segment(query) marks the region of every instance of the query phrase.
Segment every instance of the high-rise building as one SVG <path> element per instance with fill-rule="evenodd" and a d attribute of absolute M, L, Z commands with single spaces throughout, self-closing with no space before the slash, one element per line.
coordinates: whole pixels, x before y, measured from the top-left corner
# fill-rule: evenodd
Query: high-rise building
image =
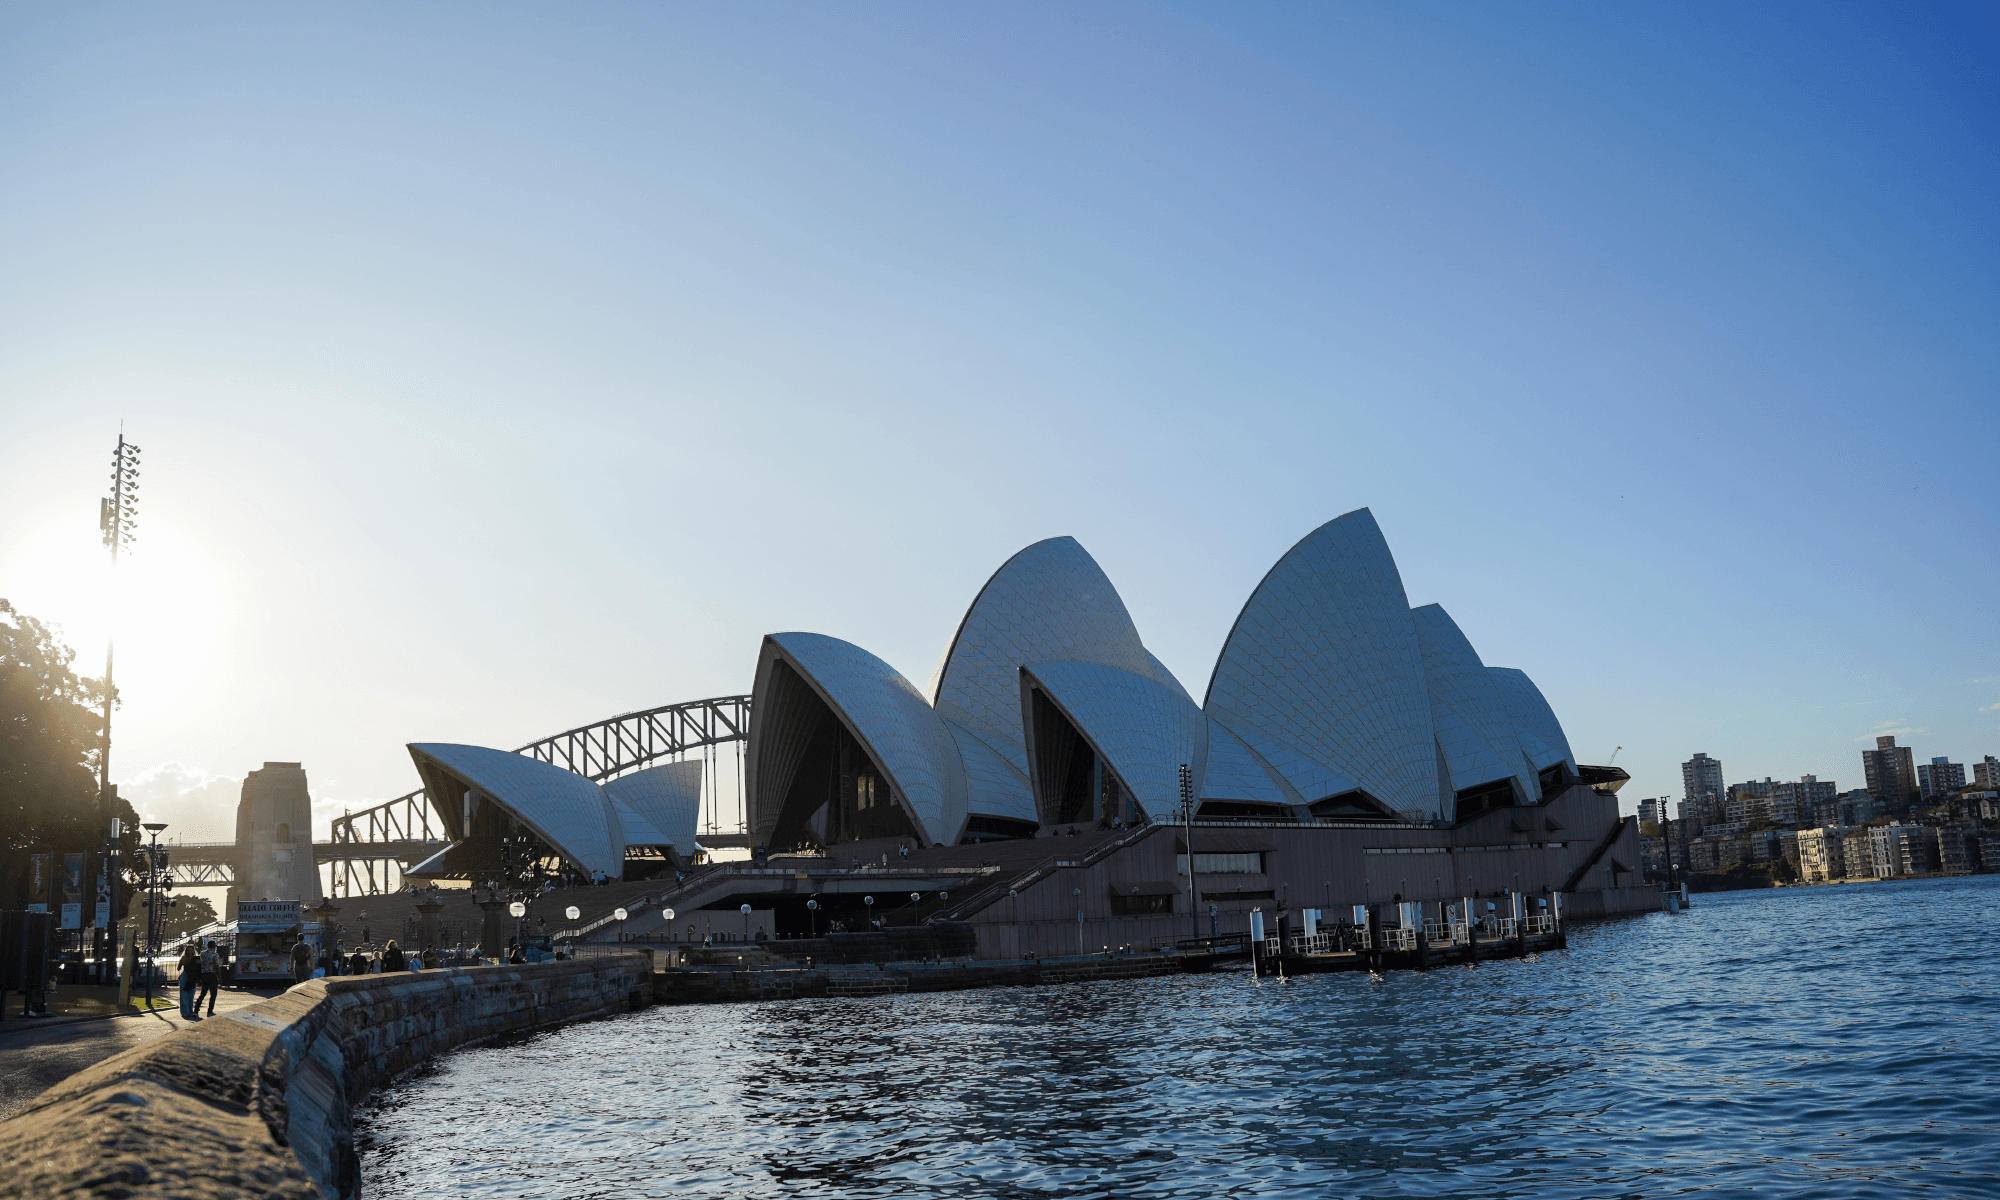
<path fill-rule="evenodd" d="M 1638 813 L 1641 823 L 1665 824 L 1669 815 L 1668 804 L 1670 797 L 1640 799 Z"/>
<path fill-rule="evenodd" d="M 1965 786 L 1965 770 L 1963 764 L 1953 764 L 1941 756 L 1917 767 L 1917 772 L 1920 795 L 1927 800 L 1941 800 L 1950 798 Z"/>
<path fill-rule="evenodd" d="M 2000 761 L 1991 755 L 1986 755 L 1982 762 L 1973 764 L 1973 782 L 1981 786 L 1991 788 L 2000 788 Z"/>
<path fill-rule="evenodd" d="M 1866 789 L 1870 794 L 1894 807 L 1905 807 L 1918 803 L 1920 796 L 1912 750 L 1908 747 L 1897 747 L 1895 736 L 1880 736 L 1875 750 L 1862 752 Z"/>
<path fill-rule="evenodd" d="M 1727 795 L 1720 762 L 1698 751 L 1683 766 L 1683 798 L 1680 811 L 1682 819 L 1691 819 L 1699 826 L 1721 821 Z"/>

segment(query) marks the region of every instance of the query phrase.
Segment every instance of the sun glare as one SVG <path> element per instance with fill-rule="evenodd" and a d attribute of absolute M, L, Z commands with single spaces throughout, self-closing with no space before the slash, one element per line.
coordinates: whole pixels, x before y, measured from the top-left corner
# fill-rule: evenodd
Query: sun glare
<path fill-rule="evenodd" d="M 204 555 L 163 521 L 146 530 L 141 545 L 123 557 L 115 570 L 91 528 L 53 528 L 27 540 L 0 581 L 0 592 L 20 611 L 61 628 L 62 640 L 78 653 L 73 667 L 86 676 L 101 676 L 107 636 L 117 637 L 119 681 L 128 689 L 138 676 L 175 678 L 185 684 L 201 675 L 220 625 L 222 592 Z"/>

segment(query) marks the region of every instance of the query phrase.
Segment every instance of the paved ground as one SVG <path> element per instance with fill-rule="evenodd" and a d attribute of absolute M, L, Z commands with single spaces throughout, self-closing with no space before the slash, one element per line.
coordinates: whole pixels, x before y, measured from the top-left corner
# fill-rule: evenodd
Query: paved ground
<path fill-rule="evenodd" d="M 85 1019 L 68 1018 L 20 1019 L 17 1006 L 0 1025 L 0 1121 L 14 1115 L 40 1092 L 74 1073 L 111 1056 L 184 1026 L 176 1006 L 147 1013 Z M 224 989 L 217 993 L 217 1014 L 261 1001 L 277 993 Z"/>

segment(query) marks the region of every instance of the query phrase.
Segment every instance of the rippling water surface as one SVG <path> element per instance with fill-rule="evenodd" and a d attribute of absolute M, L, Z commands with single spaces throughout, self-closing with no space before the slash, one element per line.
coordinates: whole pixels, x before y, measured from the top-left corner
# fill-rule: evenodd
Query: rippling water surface
<path fill-rule="evenodd" d="M 368 1196 L 613 1197 L 674 1193 L 799 1197 L 1288 1196 L 1619 1197 L 1680 1193 L 1837 1196 L 2000 1196 L 2000 875 L 1960 879 L 1698 896 L 1695 910 L 1576 925 L 1566 953 L 1416 974 L 1327 976 L 1257 985 L 1242 973 L 912 996 L 662 1008 L 451 1055 L 379 1094 L 362 1117 L 364 1188 Z"/>

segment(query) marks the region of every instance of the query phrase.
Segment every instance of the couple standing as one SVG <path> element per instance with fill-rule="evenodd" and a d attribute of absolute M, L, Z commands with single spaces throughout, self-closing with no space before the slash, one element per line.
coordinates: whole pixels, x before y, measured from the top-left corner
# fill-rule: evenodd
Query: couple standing
<path fill-rule="evenodd" d="M 180 960 L 180 1008 L 183 1019 L 200 1019 L 200 1009 L 204 998 L 208 1006 L 207 1015 L 212 1016 L 219 984 L 220 958 L 212 938 L 198 947 L 192 943 L 185 947 Z"/>

